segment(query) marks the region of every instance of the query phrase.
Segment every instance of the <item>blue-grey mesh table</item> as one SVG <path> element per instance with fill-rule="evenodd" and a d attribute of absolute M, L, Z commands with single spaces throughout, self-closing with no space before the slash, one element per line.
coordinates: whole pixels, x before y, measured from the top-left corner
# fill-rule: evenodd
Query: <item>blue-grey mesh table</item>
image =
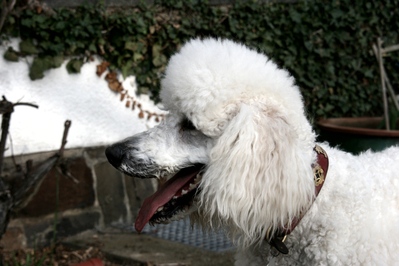
<path fill-rule="evenodd" d="M 146 225 L 141 233 L 154 236 L 160 238 L 172 241 L 176 241 L 185 244 L 209 250 L 217 252 L 222 252 L 234 249 L 233 245 L 223 232 L 205 232 L 200 228 L 196 226 L 191 226 L 189 219 L 184 219 L 172 222 L 168 224 L 157 224 L 154 226 Z M 134 226 L 130 226 L 126 227 L 124 226 L 123 230 L 135 231 Z"/>

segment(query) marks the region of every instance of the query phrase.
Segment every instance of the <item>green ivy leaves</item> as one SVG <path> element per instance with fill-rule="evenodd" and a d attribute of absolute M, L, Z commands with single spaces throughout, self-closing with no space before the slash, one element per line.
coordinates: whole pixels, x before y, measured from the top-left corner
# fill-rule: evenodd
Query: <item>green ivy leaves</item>
<path fill-rule="evenodd" d="M 34 45 L 33 40 L 29 39 L 25 40 L 22 40 L 19 44 L 19 46 L 20 52 L 26 55 L 35 55 L 39 53 L 39 52 L 38 48 Z"/>
<path fill-rule="evenodd" d="M 78 59 L 74 58 L 76 59 L 72 59 L 67 63 L 66 68 L 69 74 L 78 73 L 80 73 L 80 70 L 84 62 L 83 59 Z"/>
<path fill-rule="evenodd" d="M 46 70 L 59 66 L 64 58 L 74 58 L 67 63 L 66 67 L 69 73 L 78 73 L 86 59 L 94 54 L 101 55 L 105 61 L 110 62 L 110 70 L 120 70 L 124 77 L 135 74 L 139 92 L 149 93 L 154 100 L 158 100 L 159 80 L 169 57 L 178 50 L 182 43 L 193 37 L 217 37 L 228 38 L 244 43 L 265 53 L 294 76 L 298 85 L 302 90 L 309 114 L 313 117 L 332 116 L 356 116 L 382 114 L 378 66 L 374 56 L 371 52 L 371 46 L 378 36 L 383 36 L 386 45 L 399 43 L 399 21 L 396 16 L 399 12 L 399 1 L 385 1 L 371 0 L 365 4 L 361 1 L 344 0 L 320 1 L 312 0 L 298 1 L 294 3 L 262 3 L 263 1 L 236 1 L 230 6 L 209 5 L 206 1 L 158 0 L 152 5 L 141 4 L 133 9 L 112 12 L 100 6 L 83 6 L 74 10 L 64 9 L 57 10 L 51 15 L 40 14 L 28 9 L 17 15 L 11 16 L 5 29 L 8 34 L 17 33 L 22 40 L 19 52 L 9 48 L 4 55 L 7 60 L 16 61 L 22 56 L 34 56 L 29 75 L 33 79 L 43 78 Z M 394 87 L 399 88 L 399 52 L 385 59 L 387 71 Z"/>
<path fill-rule="evenodd" d="M 35 80 L 40 79 L 44 77 L 44 72 L 52 68 L 59 68 L 64 61 L 64 58 L 61 56 L 53 56 L 55 57 L 46 56 L 44 57 L 35 57 L 30 67 L 29 72 L 29 77 L 33 80 Z"/>
<path fill-rule="evenodd" d="M 19 60 L 19 56 L 17 51 L 16 51 L 11 47 L 9 47 L 4 54 L 4 58 L 9 61 L 14 62 L 18 62 Z"/>
<path fill-rule="evenodd" d="M 152 65 L 153 63 L 154 67 L 159 68 L 167 64 L 167 58 L 162 52 L 162 47 L 158 44 L 154 44 L 152 47 Z"/>

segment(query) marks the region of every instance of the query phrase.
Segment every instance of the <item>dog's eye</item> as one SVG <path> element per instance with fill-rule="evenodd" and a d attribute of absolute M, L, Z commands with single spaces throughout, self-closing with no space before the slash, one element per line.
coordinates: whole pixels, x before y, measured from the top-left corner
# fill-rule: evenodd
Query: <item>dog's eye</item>
<path fill-rule="evenodd" d="M 196 129 L 192 122 L 186 118 L 181 122 L 181 130 L 186 130 L 188 131 L 192 130 L 196 130 Z"/>

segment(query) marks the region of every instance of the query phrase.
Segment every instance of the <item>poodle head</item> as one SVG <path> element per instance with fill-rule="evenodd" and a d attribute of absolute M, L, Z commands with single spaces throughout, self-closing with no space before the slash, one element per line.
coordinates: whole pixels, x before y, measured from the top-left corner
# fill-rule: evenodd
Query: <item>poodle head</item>
<path fill-rule="evenodd" d="M 313 177 L 311 165 L 315 158 L 312 151 L 315 141 L 315 136 L 305 116 L 301 95 L 293 80 L 285 70 L 280 69 L 264 55 L 232 41 L 212 39 L 196 39 L 187 43 L 171 58 L 161 83 L 161 102 L 170 113 L 158 126 L 113 145 L 107 149 L 106 154 L 111 164 L 128 175 L 144 178 L 153 177 L 165 177 L 169 180 L 153 195 L 146 199 L 136 221 L 136 229 L 141 230 L 147 222 L 167 222 L 189 214 L 202 224 L 226 227 L 231 236 L 243 245 L 251 244 L 264 238 L 268 229 L 286 225 L 308 205 L 314 195 Z"/>

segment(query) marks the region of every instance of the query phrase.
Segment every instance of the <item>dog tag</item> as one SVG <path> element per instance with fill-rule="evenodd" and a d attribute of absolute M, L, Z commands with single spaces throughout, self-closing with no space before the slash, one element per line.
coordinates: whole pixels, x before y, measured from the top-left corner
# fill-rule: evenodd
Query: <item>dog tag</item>
<path fill-rule="evenodd" d="M 283 242 L 282 239 L 284 238 L 276 236 L 272 238 L 269 243 L 272 247 L 276 248 L 280 253 L 284 254 L 288 254 L 289 252 L 289 251 L 287 247 Z"/>

